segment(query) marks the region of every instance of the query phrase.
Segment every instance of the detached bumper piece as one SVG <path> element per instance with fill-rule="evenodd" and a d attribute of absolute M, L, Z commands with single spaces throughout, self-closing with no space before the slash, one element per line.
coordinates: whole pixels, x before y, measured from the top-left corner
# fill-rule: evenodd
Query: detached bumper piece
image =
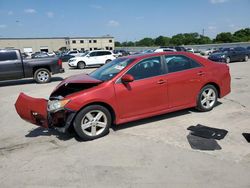
<path fill-rule="evenodd" d="M 28 96 L 21 92 L 15 104 L 15 107 L 17 112 L 21 118 L 33 124 L 46 128 L 48 128 L 48 122 L 47 105 L 48 101 L 45 99 L 37 98 L 33 98 Z"/>

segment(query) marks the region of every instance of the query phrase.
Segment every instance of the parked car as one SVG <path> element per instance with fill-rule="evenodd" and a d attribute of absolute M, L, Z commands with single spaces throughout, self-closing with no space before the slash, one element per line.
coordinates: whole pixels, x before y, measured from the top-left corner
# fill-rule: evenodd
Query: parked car
<path fill-rule="evenodd" d="M 76 57 L 68 54 L 64 54 L 60 56 L 59 56 L 62 61 L 65 62 L 66 62 L 70 59 Z"/>
<path fill-rule="evenodd" d="M 80 52 L 77 50 L 73 50 L 69 51 L 65 54 L 75 56 L 79 55 Z"/>
<path fill-rule="evenodd" d="M 192 53 L 194 53 L 194 49 L 192 48 L 186 48 L 186 51 Z"/>
<path fill-rule="evenodd" d="M 120 57 L 129 55 L 129 52 L 125 50 L 113 50 L 113 53 L 116 57 Z"/>
<path fill-rule="evenodd" d="M 224 48 L 222 51 L 211 54 L 208 58 L 209 59 L 213 61 L 229 63 L 235 61 L 245 61 L 247 62 L 250 56 L 250 52 L 245 49 L 246 48 L 241 47 L 238 47 L 234 48 Z"/>
<path fill-rule="evenodd" d="M 47 52 L 36 52 L 32 54 L 31 57 L 32 58 L 42 58 L 49 57 L 49 56 Z"/>
<path fill-rule="evenodd" d="M 185 47 L 181 46 L 161 46 L 160 48 L 174 49 L 177 51 L 186 51 Z"/>
<path fill-rule="evenodd" d="M 62 67 L 62 63 L 60 59 L 56 58 L 51 58 L 29 59 L 23 59 L 19 50 L 0 50 L 0 81 L 7 80 L 21 79 L 24 78 L 34 77 L 37 83 L 46 83 L 50 81 L 51 79 L 51 75 L 64 72 L 64 69 Z"/>
<path fill-rule="evenodd" d="M 106 135 L 109 131 L 110 124 L 119 124 L 170 112 L 187 108 L 195 107 L 201 111 L 210 111 L 217 105 L 217 98 L 221 98 L 230 93 L 230 77 L 229 68 L 227 64 L 213 62 L 199 56 L 185 52 L 164 52 L 162 53 L 153 53 L 119 58 L 97 69 L 93 72 L 89 74 L 82 74 L 70 77 L 62 81 L 51 94 L 49 100 L 37 98 L 33 98 L 22 93 L 19 96 L 15 104 L 16 110 L 20 117 L 29 122 L 45 128 L 56 128 L 58 131 L 65 132 L 70 129 L 74 129 L 79 136 L 84 140 L 92 140 Z"/>
<path fill-rule="evenodd" d="M 68 64 L 71 67 L 79 68 L 80 69 L 84 69 L 85 67 L 92 66 L 102 65 L 111 61 L 115 59 L 117 57 L 111 52 L 113 51 L 103 50 L 95 50 L 86 53 L 81 56 L 79 56 L 69 59 Z"/>
<path fill-rule="evenodd" d="M 160 49 L 155 49 L 154 52 L 176 52 L 176 50 L 172 48 L 158 48 Z"/>
<path fill-rule="evenodd" d="M 47 53 L 49 57 L 50 56 L 53 57 L 51 56 L 56 56 L 56 53 L 54 52 L 49 52 Z"/>
<path fill-rule="evenodd" d="M 206 56 L 210 55 L 211 54 L 216 50 L 218 49 L 215 48 L 209 48 L 205 50 L 201 50 L 200 53 L 201 55 Z"/>

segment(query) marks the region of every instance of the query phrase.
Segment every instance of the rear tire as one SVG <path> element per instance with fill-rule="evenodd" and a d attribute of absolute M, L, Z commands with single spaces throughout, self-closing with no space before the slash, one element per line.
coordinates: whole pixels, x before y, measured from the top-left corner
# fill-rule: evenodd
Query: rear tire
<path fill-rule="evenodd" d="M 109 59 L 107 60 L 106 60 L 105 64 L 109 63 L 111 60 Z"/>
<path fill-rule="evenodd" d="M 36 70 L 34 74 L 34 78 L 36 82 L 40 84 L 41 83 L 46 83 L 50 82 L 51 78 L 51 74 L 49 70 L 44 68 L 39 68 L 41 69 Z"/>
<path fill-rule="evenodd" d="M 75 130 L 77 134 L 82 140 L 87 141 L 96 139 L 104 136 L 108 134 L 111 123 L 111 115 L 109 111 L 109 110 L 102 106 L 98 105 L 91 105 L 84 108 L 77 114 L 73 124 Z"/>
<path fill-rule="evenodd" d="M 80 69 L 84 69 L 86 65 L 85 64 L 83 61 L 81 61 L 77 63 L 77 68 Z"/>
<path fill-rule="evenodd" d="M 196 107 L 199 111 L 204 112 L 209 111 L 213 109 L 217 102 L 218 96 L 218 92 L 216 88 L 212 85 L 207 85 L 203 87 L 197 97 L 197 107 Z"/>
<path fill-rule="evenodd" d="M 247 62 L 249 58 L 247 55 L 246 55 L 243 61 Z"/>

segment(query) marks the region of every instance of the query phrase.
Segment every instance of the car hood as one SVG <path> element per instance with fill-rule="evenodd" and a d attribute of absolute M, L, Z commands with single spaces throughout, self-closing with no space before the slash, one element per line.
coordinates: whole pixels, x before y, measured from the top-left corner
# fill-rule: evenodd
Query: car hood
<path fill-rule="evenodd" d="M 103 81 L 96 79 L 86 74 L 78 74 L 80 75 L 75 75 L 67 78 L 62 81 L 54 90 L 51 95 L 50 98 L 56 99 L 60 99 L 70 94 L 80 91 L 85 90 L 98 85 L 102 83 Z"/>

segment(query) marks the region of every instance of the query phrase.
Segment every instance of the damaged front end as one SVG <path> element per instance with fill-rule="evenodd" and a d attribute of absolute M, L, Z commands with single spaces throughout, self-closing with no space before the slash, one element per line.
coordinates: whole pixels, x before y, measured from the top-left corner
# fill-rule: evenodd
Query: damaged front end
<path fill-rule="evenodd" d="M 75 111 L 65 108 L 65 105 L 71 100 L 59 100 L 49 101 L 45 99 L 38 98 L 34 98 L 26 95 L 24 93 L 20 93 L 20 94 L 15 104 L 15 107 L 17 112 L 21 118 L 33 124 L 46 128 L 55 128 L 59 130 L 61 132 L 66 132 L 66 131 L 69 127 L 76 113 Z"/>
<path fill-rule="evenodd" d="M 72 78 L 62 81 L 52 93 L 49 100 L 44 99 L 40 98 L 35 98 L 28 96 L 23 93 L 20 94 L 15 104 L 15 107 L 17 112 L 21 118 L 33 124 L 46 128 L 54 128 L 62 132 L 66 132 L 72 123 L 77 111 L 67 108 L 67 104 L 71 103 L 70 97 L 67 96 L 74 93 L 84 91 L 91 88 L 96 86 L 102 82 L 98 80 L 92 80 L 88 79 L 84 76 L 85 79 L 79 80 L 74 83 Z"/>

